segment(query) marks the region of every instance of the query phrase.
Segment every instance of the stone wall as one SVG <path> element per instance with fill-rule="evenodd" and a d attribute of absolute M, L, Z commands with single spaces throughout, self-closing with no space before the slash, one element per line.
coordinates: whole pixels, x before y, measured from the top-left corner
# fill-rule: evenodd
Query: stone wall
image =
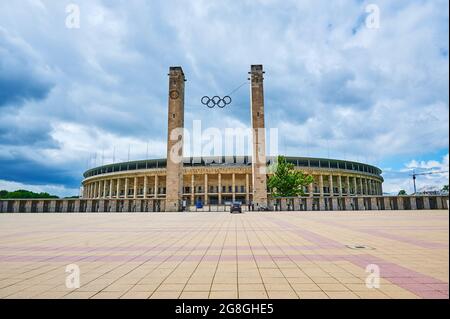
<path fill-rule="evenodd" d="M 268 209 L 280 211 L 321 211 L 368 210 L 413 210 L 448 209 L 448 196 L 433 196 L 351 196 L 319 197 L 305 197 L 269 199 Z M 6 200 L 0 200 L 0 213 L 47 213 L 92 212 L 165 212 L 165 199 L 159 199 L 47 199 L 8 199 Z M 197 209 L 194 205 L 187 208 L 188 211 L 228 211 L 229 206 L 225 205 L 205 205 L 202 209 Z M 248 205 L 242 205 L 243 211 L 252 210 Z M 253 207 L 255 211 L 260 207 Z"/>

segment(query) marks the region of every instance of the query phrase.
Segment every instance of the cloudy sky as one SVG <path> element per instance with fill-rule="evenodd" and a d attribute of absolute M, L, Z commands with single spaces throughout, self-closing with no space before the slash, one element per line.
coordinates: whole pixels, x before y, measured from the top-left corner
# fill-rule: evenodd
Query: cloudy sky
<path fill-rule="evenodd" d="M 279 152 L 286 155 L 328 157 L 360 161 L 376 165 L 384 171 L 385 192 L 396 192 L 400 189 L 412 190 L 411 170 L 449 170 L 449 87 L 448 1 L 274 1 L 270 0 L 226 1 L 199 0 L 181 1 L 98 0 L 94 1 L 28 0 L 12 1 L 0 0 L 0 189 L 24 188 L 62 195 L 77 195 L 84 170 L 105 163 L 127 160 L 130 149 L 130 159 L 165 157 L 168 67 L 181 64 L 186 74 L 186 127 L 191 128 L 193 120 L 201 120 L 203 128 L 249 127 L 249 90 L 247 84 L 233 94 L 233 103 L 225 109 L 208 109 L 198 102 L 203 95 L 224 95 L 246 82 L 250 64 L 265 64 L 266 127 L 279 128 Z M 448 185 L 448 174 L 422 176 L 418 180 L 418 188 Z M 365 12 L 368 4 L 375 4 L 379 10 L 379 28 L 373 28 L 372 12 Z M 73 16 L 70 4 L 76 4 L 80 11 L 79 28 L 70 28 Z"/>

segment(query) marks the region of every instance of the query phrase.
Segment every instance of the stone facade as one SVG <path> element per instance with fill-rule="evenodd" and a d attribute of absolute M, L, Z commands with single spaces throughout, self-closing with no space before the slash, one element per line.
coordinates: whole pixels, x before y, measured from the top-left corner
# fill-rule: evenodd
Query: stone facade
<path fill-rule="evenodd" d="M 437 210 L 448 209 L 448 196 L 385 196 L 313 197 L 268 199 L 268 206 L 271 210 L 290 211 L 341 211 L 392 210 Z M 122 212 L 158 212 L 165 211 L 164 201 L 152 198 L 144 199 L 110 199 L 22 199 L 0 200 L 0 213 L 99 213 Z M 193 205 L 187 207 L 188 211 L 226 211 L 230 208 L 226 205 L 206 205 L 199 209 Z M 242 209 L 247 212 L 251 207 L 244 205 Z"/>
<path fill-rule="evenodd" d="M 220 158 L 210 159 L 208 164 L 204 162 L 198 163 L 198 159 L 190 158 L 185 158 L 182 173 L 182 191 L 180 197 L 192 205 L 199 200 L 205 205 L 219 205 L 238 200 L 244 204 L 255 202 L 254 197 L 251 158 L 245 158 L 243 163 L 234 162 L 227 164 L 214 164 L 221 162 Z M 160 207 L 166 199 L 168 189 L 166 185 L 167 173 L 164 160 L 148 160 L 144 161 L 114 164 L 92 169 L 85 173 L 85 178 L 83 182 L 83 198 L 96 199 L 154 199 Z M 375 195 L 383 195 L 381 170 L 369 165 L 351 162 L 323 159 L 300 158 L 287 158 L 289 162 L 294 163 L 295 168 L 313 176 L 315 181 L 305 189 L 305 197 L 327 197 Z M 265 189 L 266 199 L 271 193 Z M 269 157 L 268 162 L 274 159 Z M 267 173 L 266 178 L 271 175 Z M 316 163 L 319 167 L 315 167 Z"/>

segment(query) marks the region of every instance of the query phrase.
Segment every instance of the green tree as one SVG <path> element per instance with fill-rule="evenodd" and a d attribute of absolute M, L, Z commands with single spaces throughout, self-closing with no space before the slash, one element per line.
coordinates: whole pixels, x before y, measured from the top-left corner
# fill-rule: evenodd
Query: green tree
<path fill-rule="evenodd" d="M 449 192 L 449 185 L 444 185 L 442 189 L 443 192 Z"/>
<path fill-rule="evenodd" d="M 5 199 L 26 199 L 31 198 L 29 199 L 36 198 L 58 198 L 58 196 L 52 195 L 49 194 L 44 192 L 38 193 L 26 190 L 18 190 L 10 192 L 6 191 L 7 190 L 3 190 L 1 191 L 0 192 L 0 198 Z"/>
<path fill-rule="evenodd" d="M 402 189 L 402 191 L 401 189 L 398 193 L 398 196 L 402 196 L 407 195 L 407 192 L 406 191 Z"/>
<path fill-rule="evenodd" d="M 278 156 L 276 163 L 271 165 L 270 169 L 274 174 L 268 178 L 268 186 L 274 197 L 294 197 L 299 195 L 304 196 L 304 188 L 313 182 L 313 177 L 310 175 L 306 175 L 301 171 L 295 169 L 294 164 L 287 162 L 285 156 Z"/>

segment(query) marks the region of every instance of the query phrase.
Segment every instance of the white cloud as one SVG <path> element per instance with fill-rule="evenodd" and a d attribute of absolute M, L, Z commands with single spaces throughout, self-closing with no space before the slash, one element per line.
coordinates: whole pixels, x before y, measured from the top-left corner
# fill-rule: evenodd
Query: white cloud
<path fill-rule="evenodd" d="M 29 159 L 39 164 L 49 163 L 73 176 L 79 176 L 86 167 L 85 161 L 96 152 L 98 165 L 104 148 L 104 161 L 110 160 L 116 144 L 116 160 L 127 160 L 128 145 L 131 144 L 132 159 L 145 157 L 147 140 L 151 141 L 150 156 L 164 157 L 167 120 L 167 70 L 170 65 L 182 65 L 186 74 L 186 124 L 202 119 L 204 127 L 250 126 L 248 87 L 236 92 L 231 106 L 221 110 L 211 110 L 201 106 L 198 100 L 204 95 L 227 93 L 247 79 L 250 64 L 261 63 L 265 66 L 266 127 L 279 127 L 280 151 L 291 155 L 328 156 L 368 162 L 382 166 L 385 159 L 398 156 L 412 158 L 448 149 L 449 98 L 448 87 L 448 1 L 378 1 L 381 15 L 381 29 L 367 29 L 363 23 L 367 1 L 334 2 L 272 1 L 129 1 L 125 2 L 77 1 L 81 10 L 81 29 L 64 28 L 66 1 L 46 2 L 31 0 L 27 3 L 0 3 L 0 26 L 27 52 L 32 52 L 35 68 L 50 78 L 55 85 L 45 101 L 33 101 L 0 114 L 0 168 L 9 171 L 14 160 Z M 29 174 L 20 170 L 12 180 L 25 180 Z"/>
<path fill-rule="evenodd" d="M 390 170 L 384 170 L 386 175 L 389 176 L 383 184 L 383 191 L 390 193 L 397 193 L 399 190 L 404 189 L 409 193 L 413 193 L 414 191 L 412 175 L 414 169 L 418 173 L 425 172 L 443 172 L 441 173 L 422 175 L 417 175 L 416 184 L 417 191 L 434 190 L 440 190 L 445 185 L 449 185 L 449 154 L 446 154 L 441 161 L 434 160 L 424 161 L 411 160 L 410 162 L 404 164 L 404 167 L 398 172 L 394 172 Z"/>

